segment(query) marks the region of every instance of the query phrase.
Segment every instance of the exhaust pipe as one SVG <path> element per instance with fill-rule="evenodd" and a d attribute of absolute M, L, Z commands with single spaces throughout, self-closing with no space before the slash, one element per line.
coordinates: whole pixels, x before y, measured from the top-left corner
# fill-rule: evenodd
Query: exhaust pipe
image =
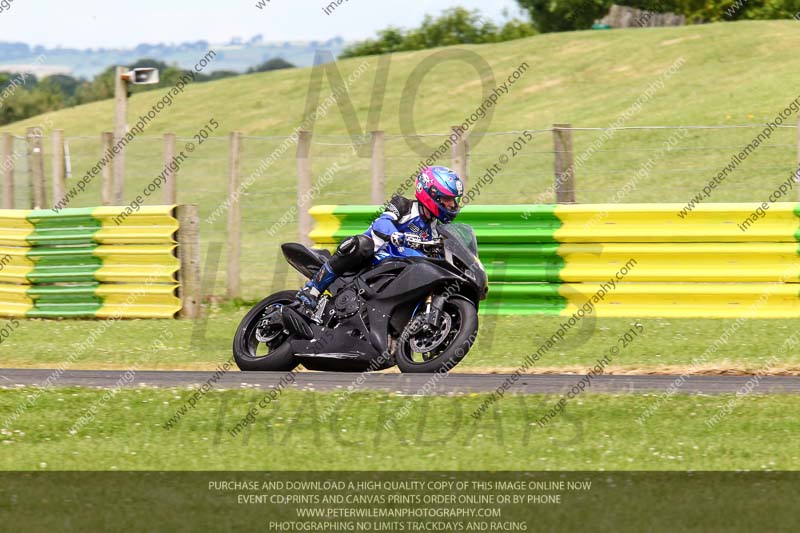
<path fill-rule="evenodd" d="M 288 306 L 281 306 L 281 319 L 284 329 L 303 338 L 308 340 L 313 339 L 314 335 L 312 330 L 302 315 L 292 308 Z"/>

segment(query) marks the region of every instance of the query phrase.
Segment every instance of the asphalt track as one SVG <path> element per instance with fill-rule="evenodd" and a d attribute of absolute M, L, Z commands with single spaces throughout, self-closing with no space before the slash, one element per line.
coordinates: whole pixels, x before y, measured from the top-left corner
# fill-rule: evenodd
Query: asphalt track
<path fill-rule="evenodd" d="M 101 388 L 148 386 L 153 387 L 192 387 L 209 383 L 216 389 L 270 389 L 277 386 L 302 390 L 330 391 L 345 390 L 352 386 L 357 389 L 390 391 L 402 394 L 438 394 L 484 392 L 498 390 L 504 382 L 511 382 L 509 374 L 475 374 L 455 373 L 442 377 L 425 374 L 374 373 L 363 376 L 357 373 L 299 372 L 290 376 L 282 372 L 249 372 L 229 371 L 215 381 L 210 381 L 215 372 L 199 371 L 135 371 L 133 378 L 123 370 L 69 370 L 61 372 L 49 369 L 0 369 L 0 387 L 44 385 L 48 378 L 53 386 L 75 386 Z M 586 391 L 614 393 L 664 392 L 681 376 L 673 375 L 606 375 L 593 378 Z M 572 374 L 544 374 L 540 375 L 523 375 L 508 390 L 512 393 L 561 393 L 576 385 L 583 376 Z M 698 376 L 687 376 L 677 392 L 691 394 L 711 394 L 734 393 L 742 389 L 752 376 Z M 762 376 L 749 387 L 753 393 L 800 393 L 800 376 Z"/>

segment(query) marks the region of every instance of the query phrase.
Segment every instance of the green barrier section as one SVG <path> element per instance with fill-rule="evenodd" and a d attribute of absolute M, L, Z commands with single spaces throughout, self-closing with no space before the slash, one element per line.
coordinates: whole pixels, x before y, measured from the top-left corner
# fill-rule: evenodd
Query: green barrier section
<path fill-rule="evenodd" d="M 559 244 L 483 244 L 479 242 L 479 257 L 485 268 L 490 282 L 546 282 L 557 283 L 561 281 L 560 273 L 565 264 L 564 260 L 559 254 Z"/>
<path fill-rule="evenodd" d="M 560 292 L 560 284 L 541 283 L 527 284 L 505 283 L 494 283 L 490 285 L 486 301 L 481 304 L 480 312 L 488 314 L 546 314 L 559 315 L 566 308 L 566 301 Z"/>
<path fill-rule="evenodd" d="M 102 226 L 101 222 L 92 216 L 93 208 L 73 208 L 56 213 L 51 210 L 34 210 L 27 217 L 28 221 L 35 227 L 32 234 L 28 236 L 28 242 L 33 246 L 81 244 L 93 242 L 93 237 Z"/>
<path fill-rule="evenodd" d="M 505 313 L 531 312 L 557 314 L 565 309 L 567 301 L 559 292 L 560 273 L 564 265 L 555 235 L 562 224 L 552 205 L 523 206 L 504 205 L 500 206 L 469 206 L 458 216 L 458 222 L 471 225 L 479 243 L 479 257 L 485 268 L 491 284 L 482 312 L 496 310 Z M 334 245 L 349 236 L 364 232 L 380 211 L 378 206 L 316 206 L 309 211 L 318 223 L 309 235 L 318 246 Z M 524 282 L 524 285 L 513 285 L 509 282 Z"/>
<path fill-rule="evenodd" d="M 556 243 L 555 233 L 563 224 L 555 212 L 555 206 L 549 205 L 523 206 L 503 205 L 501 206 L 470 206 L 464 209 L 458 218 L 458 222 L 468 224 L 472 226 L 480 243 L 509 244 Z M 363 232 L 380 213 L 379 206 L 353 205 L 355 206 L 315 206 L 309 211 L 317 222 L 317 226 L 310 234 L 313 241 L 319 243 L 337 243 L 351 235 Z"/>
<path fill-rule="evenodd" d="M 34 302 L 34 308 L 28 312 L 27 317 L 75 317 L 94 316 L 103 305 L 103 299 L 95 295 L 95 290 L 99 287 L 100 283 L 89 283 L 85 284 L 76 284 L 67 286 L 53 285 L 34 286 L 27 292 Z"/>
<path fill-rule="evenodd" d="M 95 281 L 95 274 L 102 265 L 102 259 L 94 255 L 97 245 L 91 244 L 66 247 L 52 247 L 32 248 L 27 255 L 35 264 L 33 270 L 26 276 L 30 282 L 36 284 L 45 283 L 91 281 Z"/>
<path fill-rule="evenodd" d="M 177 227 L 177 220 L 172 216 L 173 206 L 147 206 L 128 216 L 114 220 L 125 209 L 120 207 L 77 208 L 61 210 L 57 213 L 51 210 L 0 210 L 0 246 L 3 257 L 3 266 L 0 270 L 0 315 L 52 318 L 71 317 L 170 318 L 180 310 L 180 302 L 175 293 L 177 286 L 175 275 L 179 267 L 173 235 Z"/>

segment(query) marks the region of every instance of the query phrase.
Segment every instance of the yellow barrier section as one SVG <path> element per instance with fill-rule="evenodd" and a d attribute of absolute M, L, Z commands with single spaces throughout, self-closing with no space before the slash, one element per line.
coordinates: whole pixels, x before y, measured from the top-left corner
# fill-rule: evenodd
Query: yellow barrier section
<path fill-rule="evenodd" d="M 26 210 L 0 210 L 0 245 L 23 246 L 27 246 L 27 236 L 32 233 L 34 226 L 27 219 L 27 215 L 32 211 Z"/>
<path fill-rule="evenodd" d="M 565 263 L 559 273 L 562 281 L 574 283 L 609 280 L 632 259 L 635 264 L 624 277 L 625 282 L 646 281 L 673 282 L 757 282 L 761 281 L 790 282 L 800 281 L 800 260 L 797 243 L 624 243 L 582 244 L 571 243 L 560 245 L 558 251 Z"/>
<path fill-rule="evenodd" d="M 104 244 L 151 244 L 174 243 L 173 235 L 178 229 L 178 221 L 172 215 L 173 206 L 142 206 L 140 210 L 121 220 L 119 207 L 102 207 L 93 209 L 92 216 L 101 222 L 102 226 L 95 235 L 95 241 Z M 119 225 L 114 221 L 119 221 Z"/>
<path fill-rule="evenodd" d="M 28 297 L 27 292 L 30 286 L 22 285 L 18 285 L 0 284 L 0 315 L 18 317 L 24 317 L 34 308 L 32 299 Z"/>
<path fill-rule="evenodd" d="M 600 317 L 628 317 L 632 318 L 651 317 L 677 318 L 698 317 L 731 318 L 783 318 L 800 317 L 800 301 L 797 284 L 783 283 L 735 283 L 731 284 L 713 283 L 629 283 L 621 282 L 613 289 L 609 290 L 603 299 L 593 304 L 593 312 Z M 603 290 L 600 283 L 564 283 L 559 290 L 568 301 L 568 305 L 560 314 L 564 316 L 571 316 L 593 299 L 595 295 Z"/>
<path fill-rule="evenodd" d="M 761 204 L 702 204 L 681 218 L 678 214 L 683 206 L 674 204 L 572 205 L 556 206 L 555 212 L 563 224 L 554 232 L 563 266 L 559 273 L 560 281 L 559 292 L 568 304 L 559 314 L 570 316 L 590 301 L 597 316 L 630 317 L 670 317 L 783 318 L 800 316 L 800 257 L 798 253 L 798 205 L 793 203 L 775 203 L 753 222 L 743 225 Z M 601 300 L 597 298 L 598 291 L 607 292 Z"/>
<path fill-rule="evenodd" d="M 95 316 L 99 318 L 121 317 L 152 318 L 159 318 L 170 317 L 180 310 L 180 302 L 174 295 L 175 286 L 168 284 L 105 284 L 100 286 L 95 290 L 96 295 L 103 299 L 103 306 L 96 311 Z"/>
<path fill-rule="evenodd" d="M 170 283 L 175 280 L 175 276 L 179 268 L 179 261 L 175 254 L 176 245 L 100 245 L 94 251 L 94 255 L 102 260 L 102 265 L 94 274 L 97 279 L 102 282 L 123 282 L 127 283 L 146 282 Z"/>
<path fill-rule="evenodd" d="M 559 205 L 555 207 L 555 213 L 563 225 L 554 233 L 557 243 L 581 242 L 613 243 L 626 242 L 694 242 L 709 243 L 732 242 L 797 242 L 795 234 L 799 228 L 795 203 L 776 203 L 755 223 L 742 230 L 739 225 L 761 204 L 701 204 L 682 219 L 678 214 L 683 205 L 675 204 L 587 204 Z"/>

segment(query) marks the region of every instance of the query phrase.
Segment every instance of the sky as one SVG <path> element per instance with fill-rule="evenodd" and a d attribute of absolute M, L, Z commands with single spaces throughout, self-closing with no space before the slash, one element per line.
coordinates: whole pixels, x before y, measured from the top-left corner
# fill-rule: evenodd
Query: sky
<path fill-rule="evenodd" d="M 460 6 L 472 9 L 478 8 L 484 16 L 497 22 L 503 20 L 503 11 L 507 10 L 513 16 L 523 17 L 515 0 L 345 0 L 327 15 L 322 8 L 338 0 L 0 0 L 0 5 L 9 2 L 9 7 L 0 7 L 0 40 L 21 42 L 49 47 L 93 48 L 129 47 L 142 43 L 174 43 L 201 40 L 217 43 L 228 42 L 233 36 L 247 39 L 261 33 L 266 41 L 307 40 L 326 40 L 336 36 L 356 40 L 374 36 L 377 30 L 390 26 L 413 27 L 419 23 L 425 14 L 437 14 L 446 8 Z M 260 9 L 255 5 L 260 2 L 265 5 Z"/>

